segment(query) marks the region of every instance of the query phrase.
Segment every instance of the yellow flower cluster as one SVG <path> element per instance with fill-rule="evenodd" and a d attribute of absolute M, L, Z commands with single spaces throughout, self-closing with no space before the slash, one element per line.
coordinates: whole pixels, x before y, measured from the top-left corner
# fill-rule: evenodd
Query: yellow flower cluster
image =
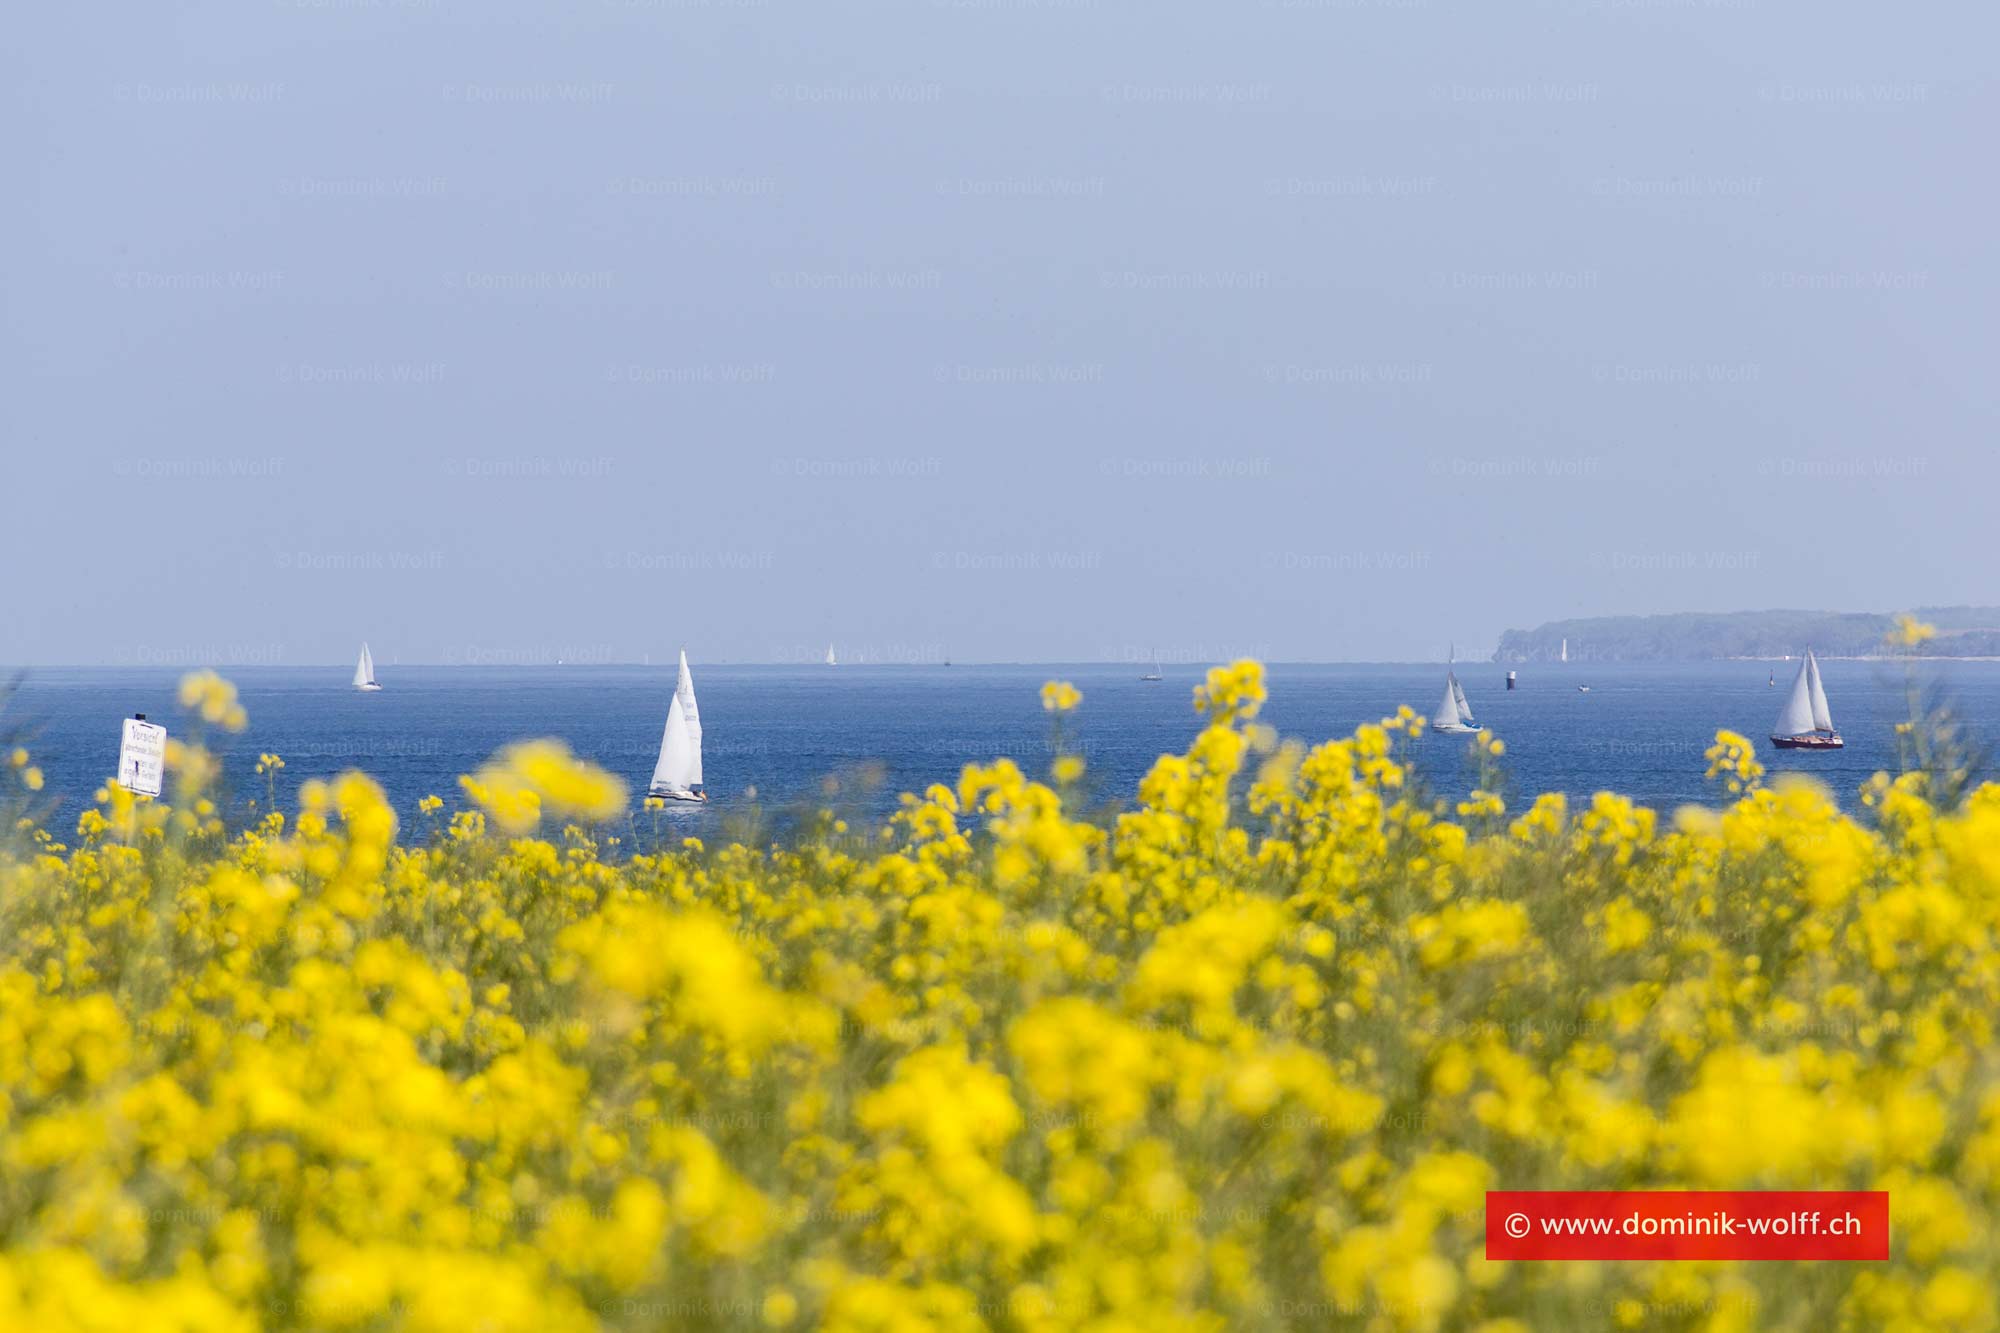
<path fill-rule="evenodd" d="M 223 727 L 226 731 L 241 732 L 248 724 L 247 712 L 239 702 L 235 686 L 212 670 L 204 670 L 186 674 L 180 681 L 178 695 L 181 706 L 194 711 L 203 721 Z"/>
<path fill-rule="evenodd" d="M 1935 627 L 1910 615 L 1904 614 L 1896 617 L 1888 637 L 1888 645 L 1894 648 L 1912 649 L 1934 638 L 1937 632 Z"/>
<path fill-rule="evenodd" d="M 1749 741 L 1724 734 L 1710 757 L 1729 799 L 1670 822 L 1607 792 L 1577 806 L 1553 794 L 1510 818 L 1494 783 L 1456 809 L 1427 793 L 1410 760 L 1426 729 L 1409 711 L 1308 749 L 1257 727 L 1263 672 L 1247 661 L 1213 671 L 1197 695 L 1209 721 L 1185 754 L 1162 755 L 1122 813 L 1091 823 L 1008 760 L 927 789 L 867 840 L 831 820 L 790 846 L 647 849 L 581 825 L 619 816 L 623 787 L 551 742 L 509 749 L 465 782 L 473 803 L 419 845 L 402 842 L 382 790 L 359 773 L 301 786 L 299 809 L 227 835 L 203 789 L 213 764 L 189 765 L 171 804 L 106 786 L 71 838 L 31 828 L 0 844 L 0 1328 L 225 1330 L 1078 1329 L 1995 1329 L 2000 1249 L 2000 787 L 1942 810 L 1919 775 L 1872 781 L 1865 822 L 1799 780 L 1765 786 Z M 1892 1259 L 1880 1264 L 1515 1264 L 1483 1258 L 1488 1188 L 1886 1188 L 1892 1197 Z M 545 815 L 578 822 L 530 838 Z"/>
<path fill-rule="evenodd" d="M 460 778 L 460 784 L 470 798 L 485 811 L 504 832 L 516 834 L 534 831 L 545 813 L 560 818 L 601 824 L 625 811 L 627 795 L 623 782 L 593 765 L 575 758 L 564 744 L 550 739 L 511 745 L 473 775 Z"/>
<path fill-rule="evenodd" d="M 40 767 L 32 763 L 30 753 L 25 747 L 15 746 L 8 752 L 6 768 L 17 776 L 19 782 L 28 792 L 38 792 L 43 788 L 45 779 Z"/>
<path fill-rule="evenodd" d="M 1065 713 L 1074 710 L 1082 702 L 1082 693 L 1068 681 L 1049 681 L 1041 688 L 1041 700 L 1045 710 L 1056 713 Z"/>

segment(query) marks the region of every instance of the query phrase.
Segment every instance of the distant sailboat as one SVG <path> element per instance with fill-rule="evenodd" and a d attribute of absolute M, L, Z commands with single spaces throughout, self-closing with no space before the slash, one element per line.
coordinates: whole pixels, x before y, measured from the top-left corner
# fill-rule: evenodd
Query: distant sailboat
<path fill-rule="evenodd" d="M 670 703 L 657 763 L 649 788 L 649 795 L 672 800 L 697 802 L 706 800 L 702 769 L 702 733 L 691 675 L 684 649 L 680 654 L 679 673 L 675 693 Z"/>
<path fill-rule="evenodd" d="M 365 691 L 379 691 L 382 687 L 376 682 L 374 662 L 368 645 L 365 641 L 361 647 L 352 682 L 354 689 Z"/>
<path fill-rule="evenodd" d="M 824 664 L 829 667 L 833 667 L 837 665 L 837 661 L 834 646 L 830 643 L 827 648 L 824 660 Z"/>
<path fill-rule="evenodd" d="M 1565 636 L 1561 642 L 1559 657 L 1559 661 L 1565 663 L 1568 661 L 1567 647 L 1567 640 Z"/>
<path fill-rule="evenodd" d="M 1163 675 L 1160 666 L 1157 651 L 1153 655 L 1153 663 L 1151 671 L 1141 676 L 1140 680 L 1146 682 L 1158 682 L 1163 680 Z"/>
<path fill-rule="evenodd" d="M 1448 662 L 1448 674 L 1446 691 L 1436 717 L 1432 721 L 1432 730 L 1442 733 L 1469 733 L 1484 730 L 1474 719 L 1471 708 L 1452 666 Z M 1455 662 L 1455 649 L 1451 656 Z"/>
<path fill-rule="evenodd" d="M 1775 723 L 1771 739 L 1773 744 L 1780 749 L 1835 749 L 1844 747 L 1844 742 L 1833 725 L 1816 658 L 1808 648 L 1787 701 Z"/>

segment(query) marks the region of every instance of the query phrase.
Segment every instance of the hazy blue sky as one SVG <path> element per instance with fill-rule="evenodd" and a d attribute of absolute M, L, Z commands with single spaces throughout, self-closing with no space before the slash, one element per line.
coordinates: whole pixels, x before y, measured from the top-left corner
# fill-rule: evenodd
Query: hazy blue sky
<path fill-rule="evenodd" d="M 1141 657 L 1428 658 L 1557 616 L 1676 610 L 1995 602 L 1996 98 L 1993 6 L 1594 0 L 1569 3 L 1099 0 L 290 2 L 35 6 L 18 11 L 7 56 L 4 360 L 0 358 L 0 662 L 349 661 L 364 636 L 381 662 L 659 658 L 685 643 L 698 660 L 797 660 L 837 640 L 848 658 L 1035 660 Z"/>

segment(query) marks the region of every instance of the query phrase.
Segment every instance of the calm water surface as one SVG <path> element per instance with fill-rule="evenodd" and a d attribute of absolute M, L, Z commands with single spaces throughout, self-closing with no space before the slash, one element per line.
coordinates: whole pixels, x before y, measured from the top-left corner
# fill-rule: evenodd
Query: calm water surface
<path fill-rule="evenodd" d="M 1141 667 L 1103 665 L 844 667 L 696 666 L 711 805 L 672 811 L 673 828 L 695 833 L 751 811 L 782 812 L 827 800 L 858 814 L 892 810 L 896 793 L 955 778 L 962 765 L 1007 754 L 1039 769 L 1049 756 L 1050 718 L 1039 706 L 1039 684 L 1056 675 L 1076 682 L 1086 700 L 1069 724 L 1101 799 L 1130 801 L 1135 782 L 1159 753 L 1184 747 L 1199 727 L 1189 699 L 1201 669 L 1167 666 L 1163 683 L 1140 682 Z M 358 766 L 380 780 L 409 819 L 419 798 L 434 792 L 457 804 L 456 779 L 511 739 L 554 735 L 643 790 L 651 772 L 675 675 L 670 667 L 385 667 L 379 694 L 348 689 L 349 666 L 240 668 L 231 672 L 252 719 L 247 733 L 220 739 L 236 804 L 264 789 L 251 770 L 261 750 L 285 757 L 279 798 L 289 807 L 297 782 Z M 1815 772 L 1851 807 L 1855 786 L 1894 761 L 1893 725 L 1906 715 L 1901 668 L 1887 663 L 1830 661 L 1822 669 L 1845 750 L 1831 755 L 1775 751 L 1763 745 L 1791 671 L 1754 662 L 1521 668 L 1517 691 L 1504 690 L 1504 667 L 1463 664 L 1460 675 L 1478 718 L 1505 741 L 1514 804 L 1551 789 L 1582 796 L 1610 787 L 1660 808 L 1717 798 L 1701 756 L 1720 726 L 1757 738 L 1769 768 Z M 27 672 L 1 721 L 26 729 L 65 828 L 116 764 L 120 718 L 140 711 L 182 733 L 174 669 L 42 668 Z M 1343 735 L 1405 702 L 1429 714 L 1442 694 L 1443 667 L 1420 665 L 1273 666 L 1265 718 L 1284 734 L 1312 741 Z M 1924 679 L 1948 691 L 1979 740 L 2000 739 L 2000 663 L 1969 662 L 1928 665 Z M 1420 772 L 1441 793 L 1458 796 L 1469 786 L 1464 738 L 1425 738 Z"/>

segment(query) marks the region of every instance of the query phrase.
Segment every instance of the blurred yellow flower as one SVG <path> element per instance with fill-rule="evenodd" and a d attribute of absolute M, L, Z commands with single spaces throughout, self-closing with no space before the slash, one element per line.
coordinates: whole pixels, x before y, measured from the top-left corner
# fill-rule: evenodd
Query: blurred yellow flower
<path fill-rule="evenodd" d="M 626 809 L 626 788 L 623 781 L 596 766 L 573 756 L 566 745 L 553 739 L 518 743 L 506 748 L 474 774 L 460 778 L 462 788 L 505 832 L 524 833 L 536 828 L 545 812 L 558 818 L 602 822 L 616 817 Z"/>
<path fill-rule="evenodd" d="M 1892 646 L 1906 649 L 1915 647 L 1934 638 L 1937 632 L 1934 626 L 1920 621 L 1907 613 L 1896 616 L 1888 638 Z"/>
<path fill-rule="evenodd" d="M 1082 701 L 1082 695 L 1071 683 L 1064 681 L 1048 681 L 1041 689 L 1041 700 L 1045 710 L 1058 713 L 1069 712 L 1076 708 Z"/>
<path fill-rule="evenodd" d="M 179 700 L 182 707 L 195 711 L 204 721 L 218 725 L 231 732 L 241 732 L 247 725 L 247 713 L 238 701 L 236 686 L 213 671 L 205 670 L 184 674 L 179 685 Z"/>
<path fill-rule="evenodd" d="M 462 783 L 476 805 L 407 844 L 383 787 L 356 771 L 300 783 L 295 816 L 270 809 L 230 836 L 217 754 L 176 738 L 170 800 L 105 783 L 67 841 L 33 825 L 0 831 L 0 1327 L 44 1330 L 460 1329 L 618 1333 L 684 1325 L 855 1330 L 1348 1328 L 1400 1333 L 1543 1328 L 1810 1326 L 1960 1331 L 2000 1327 L 2000 1070 L 1990 1058 L 2000 963 L 2000 786 L 1934 805 L 1922 772 L 1870 778 L 1857 819 L 1817 780 L 1766 777 L 1749 738 L 1722 731 L 1706 756 L 1729 798 L 1667 819 L 1619 793 L 1544 794 L 1508 821 L 1498 741 L 1477 741 L 1478 788 L 1456 801 L 1417 781 L 1418 716 L 1408 709 L 1311 746 L 1258 725 L 1263 669 L 1241 661 L 1207 674 L 1199 732 L 1098 820 L 1067 808 L 1083 757 L 1057 756 L 1047 784 L 1003 758 L 905 796 L 880 828 L 826 813 L 787 837 L 717 821 L 637 850 L 592 826 L 625 810 L 625 785 L 550 740 L 506 748 Z M 1892 1198 L 1892 1257 L 1875 1263 L 1510 1265 L 1484 1259 L 1486 1190 L 1879 1187 Z M 197 674 L 188 707 L 228 716 L 234 697 Z M 1074 687 L 1051 681 L 1052 712 L 1075 707 Z M 21 750 L 0 771 L 39 774 Z"/>

